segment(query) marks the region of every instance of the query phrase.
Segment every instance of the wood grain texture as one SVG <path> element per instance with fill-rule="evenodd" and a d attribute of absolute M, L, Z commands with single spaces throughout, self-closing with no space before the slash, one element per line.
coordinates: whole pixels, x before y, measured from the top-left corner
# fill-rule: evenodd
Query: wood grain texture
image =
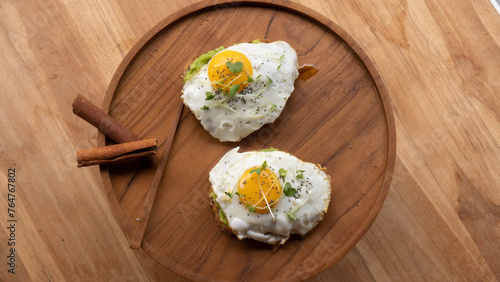
<path fill-rule="evenodd" d="M 373 60 L 386 83 L 395 109 L 398 150 L 393 182 L 384 206 L 371 227 L 355 248 L 334 265 L 309 281 L 404 281 L 466 280 L 471 281 L 497 281 L 500 277 L 500 149 L 499 102 L 500 84 L 500 17 L 488 0 L 448 2 L 431 0 L 417 1 L 392 0 L 383 2 L 369 0 L 329 1 L 296 0 L 336 23 L 354 37 Z M 6 188 L 8 167 L 15 167 L 17 172 L 16 211 L 19 217 L 16 275 L 9 274 L 3 260 L 7 255 L 6 205 L 8 192 L 2 187 L 0 195 L 0 281 L 97 280 L 142 281 L 183 280 L 152 260 L 142 251 L 131 251 L 111 207 L 97 168 L 77 169 L 74 153 L 97 145 L 97 130 L 70 113 L 72 100 L 78 92 L 99 105 L 103 104 L 106 91 L 113 75 L 128 52 L 141 37 L 159 22 L 195 1 L 65 1 L 61 0 L 25 1 L 8 0 L 0 2 L 0 55 L 4 68 L 0 75 L 0 125 L 0 186 Z"/>
<path fill-rule="evenodd" d="M 156 168 L 155 174 L 153 178 L 144 203 L 144 207 L 137 224 L 136 229 L 131 239 L 130 248 L 137 250 L 140 248 L 149 219 L 156 195 L 159 184 L 163 175 L 164 170 L 167 163 L 170 152 L 171 147 L 173 143 L 181 114 L 184 106 L 182 102 L 178 101 L 179 105 L 177 111 L 174 121 L 170 126 L 169 134 L 165 143 L 162 155 L 160 159 Z"/>
<path fill-rule="evenodd" d="M 211 137 L 191 114 L 184 115 L 179 126 L 178 143 L 172 147 L 172 158 L 162 181 L 143 244 L 143 249 L 161 264 L 179 274 L 195 280 L 210 278 L 219 279 L 278 280 L 292 278 L 305 279 L 332 265 L 356 244 L 375 218 L 387 194 L 395 160 L 395 135 L 392 111 L 385 87 L 377 70 L 357 43 L 341 29 L 322 16 L 302 6 L 289 3 L 285 8 L 279 0 L 267 3 L 234 3 L 230 6 L 204 2 L 190 6 L 161 22 L 143 37 L 126 57 L 111 80 L 105 100 L 110 101 L 109 114 L 140 136 L 163 136 L 171 126 L 175 104 L 179 102 L 182 85 L 181 75 L 193 57 L 222 45 L 229 46 L 237 42 L 247 42 L 258 37 L 267 41 L 284 40 L 296 48 L 300 62 L 312 63 L 322 71 L 306 82 L 295 84 L 296 88 L 280 118 L 273 124 L 265 126 L 241 142 L 220 142 Z M 236 146 L 241 146 L 243 150 L 253 150 L 271 147 L 279 148 L 310 162 L 321 164 L 332 178 L 332 199 L 328 215 L 305 241 L 294 237 L 275 253 L 261 244 L 250 241 L 241 242 L 234 237 L 222 236 L 208 207 L 208 172 L 218 161 L 223 154 Z M 147 194 L 143 183 L 149 183 L 154 171 L 142 166 L 119 165 L 102 168 L 106 191 L 111 201 L 119 204 L 113 207 L 127 235 L 141 228 L 140 216 Z M 274 263 L 260 263 L 263 257 L 269 257 Z M 237 27 L 225 22 L 242 21 Z M 100 134 L 99 144 L 104 145 L 104 135 Z M 137 246 L 134 234 L 131 244 Z M 254 25 L 258 18 L 259 26 Z"/>

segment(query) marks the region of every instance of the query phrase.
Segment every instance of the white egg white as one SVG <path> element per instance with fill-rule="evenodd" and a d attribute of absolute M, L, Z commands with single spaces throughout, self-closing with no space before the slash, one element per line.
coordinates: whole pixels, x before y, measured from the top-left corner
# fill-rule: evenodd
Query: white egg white
<path fill-rule="evenodd" d="M 216 200 L 225 214 L 229 227 L 234 231 L 236 236 L 240 239 L 250 238 L 259 241 L 271 244 L 284 244 L 291 234 L 297 234 L 304 235 L 312 229 L 321 220 L 327 211 L 331 194 L 330 177 L 315 164 L 304 162 L 289 153 L 278 151 L 254 151 L 239 153 L 239 147 L 236 147 L 225 154 L 210 172 L 209 179 L 212 185 L 212 189 L 216 196 Z M 280 183 L 282 187 L 288 182 L 298 191 L 294 196 L 288 197 L 283 194 L 279 201 L 270 213 L 261 214 L 252 212 L 243 204 L 235 193 L 235 188 L 241 177 L 248 168 L 262 165 L 264 160 L 273 172 L 279 177 L 279 169 L 285 169 L 287 173 L 284 179 L 280 177 Z M 304 179 L 296 179 L 301 170 Z M 290 216 L 289 212 L 293 214 L 296 220 Z M 232 194 L 230 198 L 227 193 Z"/>
<path fill-rule="evenodd" d="M 241 52 L 248 58 L 252 65 L 254 81 L 249 83 L 246 89 L 222 104 L 217 101 L 225 100 L 227 96 L 217 92 L 210 81 L 208 73 L 208 64 L 204 65 L 200 70 L 185 83 L 182 92 L 182 99 L 209 133 L 221 141 L 238 141 L 260 128 L 265 124 L 274 122 L 280 114 L 294 89 L 294 83 L 298 75 L 298 61 L 296 52 L 289 44 L 283 41 L 277 41 L 270 43 L 244 43 L 234 45 L 226 49 Z M 206 92 L 215 93 L 215 99 L 206 101 Z"/>

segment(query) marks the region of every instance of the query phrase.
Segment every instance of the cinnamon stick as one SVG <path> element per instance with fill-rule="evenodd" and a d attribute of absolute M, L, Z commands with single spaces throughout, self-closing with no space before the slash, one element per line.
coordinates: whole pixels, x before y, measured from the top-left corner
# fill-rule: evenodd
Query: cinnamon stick
<path fill-rule="evenodd" d="M 78 164 L 78 167 L 112 163 L 156 154 L 158 150 L 158 143 L 156 139 L 148 139 L 146 140 L 142 140 L 101 147 L 85 150 L 77 151 L 76 156 Z"/>
<path fill-rule="evenodd" d="M 73 113 L 85 120 L 97 128 L 107 136 L 116 142 L 121 143 L 137 141 L 140 139 L 132 133 L 126 128 L 113 118 L 107 114 L 84 97 L 82 95 L 78 94 L 76 98 L 74 99 L 72 107 L 73 107 Z"/>

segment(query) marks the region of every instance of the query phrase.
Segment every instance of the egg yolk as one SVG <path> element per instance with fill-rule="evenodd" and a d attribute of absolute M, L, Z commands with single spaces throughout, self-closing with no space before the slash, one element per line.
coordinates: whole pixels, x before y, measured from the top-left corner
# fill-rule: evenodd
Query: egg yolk
<path fill-rule="evenodd" d="M 278 178 L 276 176 L 269 168 L 262 169 L 259 174 L 252 170 L 260 168 L 258 167 L 253 167 L 245 171 L 239 181 L 238 192 L 240 201 L 247 207 L 251 209 L 255 208 L 255 212 L 261 214 L 269 212 L 269 208 L 272 210 L 280 198 L 282 192 L 282 188 Z"/>
<path fill-rule="evenodd" d="M 247 80 L 252 76 L 253 72 L 252 66 L 249 60 L 243 53 L 231 50 L 224 50 L 215 55 L 210 61 L 208 67 L 208 73 L 210 81 L 214 83 L 214 87 L 220 89 L 225 92 L 229 92 L 231 87 L 237 84 L 239 87 L 238 92 L 244 89 L 248 83 Z M 240 61 L 243 67 L 240 71 L 234 73 L 229 69 L 227 61 L 230 65 L 234 64 L 238 65 Z M 235 69 L 239 71 L 239 68 Z"/>

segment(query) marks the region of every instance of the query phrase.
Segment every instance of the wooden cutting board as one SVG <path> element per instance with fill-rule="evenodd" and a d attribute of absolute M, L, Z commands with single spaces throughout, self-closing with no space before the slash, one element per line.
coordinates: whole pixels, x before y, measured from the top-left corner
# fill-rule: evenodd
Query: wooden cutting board
<path fill-rule="evenodd" d="M 145 35 L 125 57 L 112 79 L 105 98 L 104 109 L 141 138 L 156 138 L 163 144 L 172 125 L 183 86 L 181 76 L 186 66 L 198 55 L 215 48 L 258 39 L 287 41 L 297 52 L 300 64 L 314 64 L 319 70 L 317 75 L 306 81 L 296 81 L 295 89 L 279 119 L 237 143 L 221 143 L 204 130 L 197 119 L 188 111 L 184 111 L 156 197 L 142 245 L 143 250 L 165 267 L 189 279 L 260 280 L 305 279 L 329 267 L 350 250 L 361 238 L 376 217 L 388 192 L 395 161 L 395 130 L 391 107 L 385 86 L 375 67 L 357 43 L 339 27 L 320 15 L 302 6 L 285 1 L 228 3 L 210 1 L 190 6 L 168 17 Z M 332 180 L 332 200 L 324 220 L 312 231 L 303 238 L 294 236 L 274 253 L 271 246 L 249 240 L 241 240 L 222 232 L 215 222 L 209 205 L 208 194 L 209 186 L 208 173 L 225 153 L 238 145 L 244 151 L 273 147 L 290 152 L 302 160 L 319 164 L 325 167 Z M 154 165 L 148 160 L 100 167 L 110 204 L 128 239 L 133 234 L 155 171 Z M 99 146 L 110 142 L 99 135 Z"/>

